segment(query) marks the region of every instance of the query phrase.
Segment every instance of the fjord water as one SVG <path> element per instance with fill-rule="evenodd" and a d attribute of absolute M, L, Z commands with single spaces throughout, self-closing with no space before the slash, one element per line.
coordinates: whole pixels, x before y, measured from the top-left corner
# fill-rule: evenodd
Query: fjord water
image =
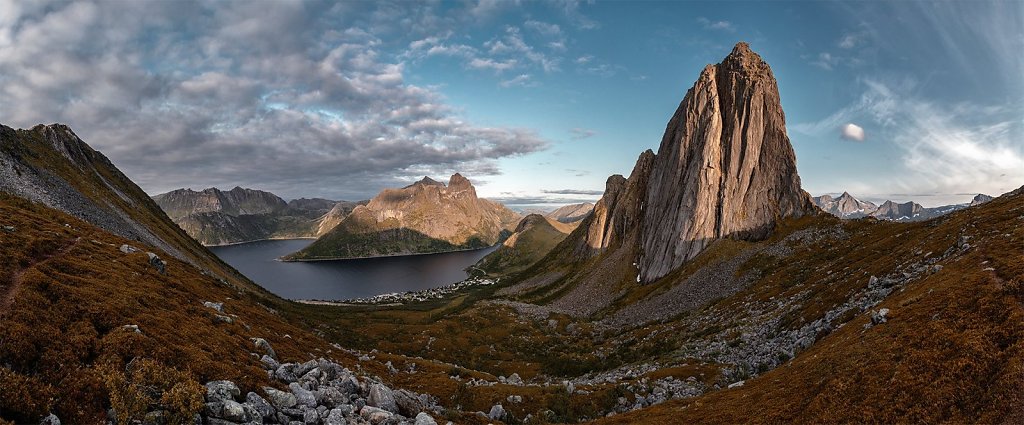
<path fill-rule="evenodd" d="M 275 260 L 284 255 L 298 251 L 312 243 L 312 239 L 294 239 L 290 240 L 268 240 L 209 248 L 220 258 L 266 289 L 284 298 L 293 299 L 338 300 L 367 297 L 387 293 L 423 290 L 460 281 L 467 277 L 466 268 L 493 251 L 496 247 L 467 251 L 437 254 L 307 262 L 283 262 Z"/>

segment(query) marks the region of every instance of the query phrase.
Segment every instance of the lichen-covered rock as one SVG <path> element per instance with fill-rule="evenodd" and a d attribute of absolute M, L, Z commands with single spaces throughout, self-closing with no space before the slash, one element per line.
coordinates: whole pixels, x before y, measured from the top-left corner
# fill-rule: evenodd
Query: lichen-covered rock
<path fill-rule="evenodd" d="M 312 392 L 304 388 L 297 383 L 292 383 L 288 385 L 291 392 L 296 398 L 299 405 L 316 408 L 317 404 L 316 399 Z"/>
<path fill-rule="evenodd" d="M 437 425 L 437 422 L 428 414 L 424 412 L 421 412 L 415 416 L 415 421 L 414 425 Z"/>
<path fill-rule="evenodd" d="M 264 391 L 267 395 L 268 399 L 273 406 L 279 409 L 286 408 L 293 408 L 298 402 L 297 397 L 291 393 L 282 391 L 269 387 L 264 387 Z"/>
<path fill-rule="evenodd" d="M 373 424 L 383 424 L 389 422 L 394 417 L 393 413 L 383 409 L 372 406 L 364 406 L 359 412 L 361 417 Z"/>
<path fill-rule="evenodd" d="M 230 381 L 223 380 L 221 381 L 213 381 L 206 383 L 206 402 L 216 402 L 230 400 L 235 400 L 240 395 L 240 391 L 236 384 Z"/>
<path fill-rule="evenodd" d="M 391 389 L 384 385 L 379 383 L 373 383 L 370 387 L 367 399 L 367 405 L 386 410 L 393 413 L 400 413 L 396 402 L 394 393 Z"/>
<path fill-rule="evenodd" d="M 274 417 L 276 410 L 266 399 L 253 392 L 249 392 L 246 397 L 246 404 L 252 407 L 259 415 L 262 419 L 269 419 Z"/>

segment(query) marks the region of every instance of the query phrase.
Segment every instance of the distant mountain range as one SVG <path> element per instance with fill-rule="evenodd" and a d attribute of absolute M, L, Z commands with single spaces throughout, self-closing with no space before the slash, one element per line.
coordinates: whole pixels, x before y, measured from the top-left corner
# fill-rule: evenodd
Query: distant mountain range
<path fill-rule="evenodd" d="M 360 202 L 338 201 L 317 198 L 311 199 L 298 199 L 287 202 L 273 193 L 257 190 L 236 187 L 228 191 L 211 188 L 200 191 L 180 189 L 152 197 L 169 217 L 191 236 L 205 245 L 220 245 L 266 239 L 316 237 L 328 231 L 357 206 Z"/>
<path fill-rule="evenodd" d="M 846 192 L 835 198 L 827 194 L 813 198 L 814 203 L 825 212 L 841 218 L 848 219 L 860 218 L 869 216 L 879 219 L 893 221 L 918 221 L 925 220 L 939 216 L 971 206 L 977 205 L 993 200 L 991 196 L 980 194 L 976 195 L 970 203 L 949 205 L 930 208 L 926 208 L 915 202 L 911 201 L 899 203 L 889 200 L 878 206 L 871 202 L 860 200 Z"/>
<path fill-rule="evenodd" d="M 564 223 L 575 223 L 581 221 L 593 212 L 594 207 L 594 203 L 578 203 L 564 206 L 544 215 L 547 218 Z"/>
<path fill-rule="evenodd" d="M 288 260 L 306 260 L 384 256 L 443 252 L 492 246 L 511 234 L 522 217 L 500 203 L 478 198 L 475 189 L 468 179 L 457 173 L 452 176 L 447 185 L 427 177 L 408 186 L 398 189 L 385 189 L 365 205 L 358 205 L 336 226 L 308 247 L 284 258 Z"/>

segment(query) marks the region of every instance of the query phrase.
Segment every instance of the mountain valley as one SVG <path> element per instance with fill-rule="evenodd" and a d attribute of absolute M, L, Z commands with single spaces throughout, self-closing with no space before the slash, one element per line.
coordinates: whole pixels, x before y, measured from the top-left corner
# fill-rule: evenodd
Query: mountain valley
<path fill-rule="evenodd" d="M 741 41 L 718 63 L 687 72 L 697 77 L 668 121 L 658 149 L 640 152 L 629 175 L 611 175 L 599 201 L 524 217 L 495 202 L 478 197 L 473 183 L 456 172 L 445 184 L 428 178 L 357 203 L 302 198 L 288 202 L 268 192 L 246 189 L 177 190 L 152 198 L 64 124 L 40 125 L 28 130 L 0 129 L 0 423 L 316 424 L 777 423 L 1019 423 L 1024 417 L 1024 187 L 994 198 L 978 195 L 971 204 L 928 210 L 915 203 L 874 205 L 845 194 L 812 198 L 802 187 L 775 74 L 764 59 Z M 226 264 L 204 246 L 261 239 L 318 236 L 317 241 L 285 259 L 299 261 L 416 254 L 500 246 L 468 270 L 472 277 L 444 288 L 364 300 L 289 301 L 272 294 Z"/>

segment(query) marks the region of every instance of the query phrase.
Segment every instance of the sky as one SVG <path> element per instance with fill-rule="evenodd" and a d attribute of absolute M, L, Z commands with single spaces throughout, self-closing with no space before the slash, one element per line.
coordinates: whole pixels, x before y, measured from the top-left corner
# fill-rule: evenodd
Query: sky
<path fill-rule="evenodd" d="M 914 200 L 926 206 L 968 201 L 976 192 L 997 195 L 1024 185 L 1024 2 L 878 2 L 727 1 L 723 2 L 437 1 L 416 2 L 170 1 L 31 2 L 0 0 L 0 123 L 19 129 L 55 122 L 65 123 L 152 195 L 178 188 L 251 187 L 291 198 L 367 199 L 386 187 L 401 186 L 428 175 L 441 180 L 458 171 L 473 181 L 480 195 L 515 205 L 553 206 L 598 199 L 610 174 L 628 174 L 642 150 L 657 149 L 667 122 L 706 64 L 720 62 L 738 41 L 746 41 L 774 68 L 804 189 L 814 195 L 847 191 L 867 201 Z"/>

